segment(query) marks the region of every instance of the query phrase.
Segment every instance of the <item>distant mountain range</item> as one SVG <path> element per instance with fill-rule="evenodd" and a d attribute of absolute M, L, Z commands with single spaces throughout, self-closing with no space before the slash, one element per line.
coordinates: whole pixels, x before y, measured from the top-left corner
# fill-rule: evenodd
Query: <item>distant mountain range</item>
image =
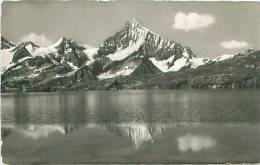
<path fill-rule="evenodd" d="M 232 55 L 226 55 L 215 58 L 217 59 L 200 58 L 195 55 L 190 48 L 160 36 L 152 31 L 146 28 L 133 18 L 126 23 L 125 27 L 114 35 L 108 38 L 96 48 L 86 48 L 78 44 L 74 40 L 63 37 L 55 43 L 46 47 L 41 47 L 30 41 L 24 42 L 16 45 L 1 37 L 1 92 L 34 91 L 71 90 L 84 89 L 129 89 L 178 88 L 258 88 L 260 85 L 260 52 L 250 49 L 245 52 Z"/>

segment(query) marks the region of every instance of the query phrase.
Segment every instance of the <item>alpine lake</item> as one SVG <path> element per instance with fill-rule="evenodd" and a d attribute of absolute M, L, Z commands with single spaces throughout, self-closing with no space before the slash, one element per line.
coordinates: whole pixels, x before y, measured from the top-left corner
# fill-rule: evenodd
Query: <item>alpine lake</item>
<path fill-rule="evenodd" d="M 260 90 L 252 89 L 220 89 L 202 90 L 183 89 L 179 90 L 146 90 L 94 91 L 60 92 L 43 92 L 12 94 L 1 94 L 1 120 L 2 154 L 3 162 L 10 164 L 60 163 L 64 164 L 81 163 L 255 163 L 260 161 Z"/>

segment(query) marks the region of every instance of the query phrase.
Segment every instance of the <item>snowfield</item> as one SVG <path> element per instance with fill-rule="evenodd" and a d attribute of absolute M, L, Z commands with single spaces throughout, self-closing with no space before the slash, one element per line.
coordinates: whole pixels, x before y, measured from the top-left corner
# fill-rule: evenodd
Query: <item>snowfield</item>
<path fill-rule="evenodd" d="M 156 72 L 157 68 L 163 72 L 175 72 L 186 66 L 194 69 L 213 61 L 216 62 L 234 58 L 235 54 L 225 54 L 214 59 L 196 57 L 187 46 L 185 47 L 176 42 L 166 38 L 162 38 L 156 33 L 144 27 L 133 18 L 126 24 L 126 27 L 97 47 L 92 47 L 85 45 L 86 49 L 82 52 L 82 49 L 78 49 L 74 50 L 73 46 L 69 45 L 71 40 L 74 44 L 73 40 L 61 38 L 56 42 L 46 47 L 40 47 L 29 41 L 18 45 L 18 49 L 25 47 L 32 56 L 28 56 L 18 60 L 20 62 L 29 58 L 34 58 L 38 56 L 45 57 L 51 57 L 49 58 L 55 65 L 61 65 L 68 64 L 73 71 L 68 72 L 66 75 L 55 75 L 56 79 L 61 76 L 69 76 L 74 75 L 77 70 L 81 67 L 81 63 L 77 61 L 83 58 L 79 57 L 74 58 L 78 60 L 70 60 L 74 62 L 69 62 L 70 55 L 73 55 L 72 50 L 81 55 L 86 55 L 85 59 L 89 59 L 85 63 L 85 65 L 90 66 L 95 62 L 99 47 L 104 46 L 105 53 L 97 58 L 102 59 L 108 57 L 111 60 L 105 59 L 98 68 L 102 73 L 96 77 L 102 79 L 113 78 L 117 76 L 127 76 L 134 72 L 139 65 L 139 62 L 135 59 L 139 59 L 139 57 L 149 56 L 149 59 L 154 66 L 148 65 L 148 69 L 157 67 Z M 13 65 L 12 61 L 14 52 L 10 52 L 15 47 L 1 50 L 1 72 L 7 68 Z M 117 61 L 115 67 L 112 64 L 108 71 L 104 72 L 104 67 L 110 63 Z M 29 77 L 37 77 L 38 72 L 42 72 L 39 68 L 37 71 L 29 75 Z M 134 61 L 129 62 L 128 60 L 123 60 L 134 54 Z M 169 59 L 161 58 L 156 58 L 158 54 L 161 57 L 166 57 Z M 140 67 L 141 72 L 147 68 Z M 60 52 L 58 54 L 58 50 L 64 51 L 64 54 Z M 59 57 L 57 61 L 52 56 Z M 115 45 L 117 49 L 114 53 Z M 140 47 L 144 48 L 141 51 Z M 69 53 L 68 57 L 65 56 Z M 157 60 L 159 59 L 165 59 L 163 60 Z M 132 53 L 137 52 L 136 54 Z"/>
<path fill-rule="evenodd" d="M 106 56 L 109 58 L 113 61 L 119 61 L 124 59 L 139 49 L 142 44 L 143 44 L 144 40 L 145 39 L 140 39 L 140 40 L 135 43 L 134 43 L 128 47 L 124 49 L 120 50 L 119 49 L 116 53 L 108 55 Z"/>
<path fill-rule="evenodd" d="M 129 75 L 134 72 L 134 70 L 137 68 L 138 64 L 137 66 L 136 62 L 130 62 L 129 64 L 125 66 L 121 69 L 119 71 L 115 72 L 109 70 L 108 72 L 103 73 L 98 76 L 98 79 L 102 79 L 113 78 L 117 76 L 125 76 Z"/>
<path fill-rule="evenodd" d="M 194 57 L 190 59 L 188 58 L 188 54 L 186 50 L 183 52 L 183 57 L 175 61 L 173 65 L 170 68 L 169 65 L 173 61 L 175 57 L 174 55 L 167 59 L 159 61 L 154 56 L 148 59 L 159 69 L 163 72 L 170 72 L 179 70 L 185 66 L 189 66 L 194 69 L 211 61 L 215 61 L 217 62 L 233 58 L 237 54 L 225 54 L 216 58 L 212 60 L 207 58 L 202 58 Z M 118 52 L 106 56 L 113 61 L 119 61 L 124 59 L 139 49 L 141 45 L 145 42 L 145 37 L 148 30 L 137 36 L 140 38 L 135 42 L 131 42 L 127 48 L 123 49 L 119 48 Z M 62 38 L 55 43 L 49 46 L 45 47 L 35 47 L 31 44 L 26 45 L 25 47 L 30 53 L 33 57 L 27 57 L 18 61 L 20 62 L 28 58 L 32 58 L 38 56 L 45 56 L 51 54 L 58 55 L 57 49 L 56 47 L 62 42 Z M 137 62 L 131 62 L 116 71 L 108 71 L 99 75 L 98 78 L 101 79 L 112 78 L 118 76 L 125 76 L 131 74 L 137 67 Z M 5 70 L 5 69 L 14 65 L 12 62 L 13 55 L 14 53 L 10 51 L 14 48 L 6 49 L 1 50 L 1 71 Z M 87 56 L 89 60 L 84 65 L 91 65 L 95 60 L 94 56 L 97 54 L 98 48 L 88 48 L 83 51 Z M 71 63 L 67 63 L 74 69 L 74 71 L 80 69 Z M 31 75 L 32 78 L 37 75 Z M 160 43 L 159 45 L 158 47 L 160 47 Z"/>
<path fill-rule="evenodd" d="M 168 59 L 159 61 L 154 58 L 155 57 L 149 58 L 155 66 L 163 72 L 166 72 L 177 71 L 184 67 L 185 66 L 191 65 L 191 68 L 197 68 L 199 66 L 203 65 L 208 62 L 210 61 L 210 59 L 204 58 L 200 58 L 194 57 L 196 58 L 189 59 L 185 57 L 183 57 L 179 59 L 174 62 L 173 66 L 169 67 L 169 65 L 173 60 L 175 56 L 173 56 L 169 58 Z"/>
<path fill-rule="evenodd" d="M 12 62 L 13 54 L 15 53 L 11 52 L 10 51 L 14 48 L 9 48 L 11 49 L 4 49 L 0 50 L 0 56 L 1 54 L 0 60 L 1 58 L 1 64 L 0 62 L 1 66 L 1 71 L 2 71 L 8 68 L 13 65 Z"/>
<path fill-rule="evenodd" d="M 98 48 L 88 48 L 84 50 L 84 52 L 87 56 L 89 60 L 87 61 L 86 61 L 85 65 L 89 65 L 93 63 L 95 60 L 94 61 L 94 56 L 97 54 Z"/>
<path fill-rule="evenodd" d="M 193 58 L 188 61 L 191 63 L 191 68 L 195 68 L 194 69 L 211 61 L 210 59 L 206 58 L 201 58 L 195 57 L 197 58 Z"/>
<path fill-rule="evenodd" d="M 161 60 L 161 61 L 155 59 L 154 57 L 150 58 L 149 58 L 152 63 L 159 69 L 163 72 L 167 72 L 169 71 L 169 67 L 168 64 L 173 61 L 173 59 L 176 57 L 174 56 L 171 57 L 165 60 Z"/>
<path fill-rule="evenodd" d="M 236 54 L 226 54 L 222 55 L 212 60 L 215 61 L 216 61 L 216 62 L 225 60 L 233 58 L 235 55 Z"/>

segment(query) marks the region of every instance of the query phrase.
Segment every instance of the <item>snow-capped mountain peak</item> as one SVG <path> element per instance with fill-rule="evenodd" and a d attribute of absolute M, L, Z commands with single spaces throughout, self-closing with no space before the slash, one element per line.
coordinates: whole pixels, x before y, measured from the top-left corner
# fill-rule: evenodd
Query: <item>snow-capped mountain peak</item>
<path fill-rule="evenodd" d="M 31 52 L 40 47 L 31 41 L 26 41 L 21 43 L 13 49 L 13 51 L 20 50 L 18 49 L 24 48 L 28 51 Z"/>
<path fill-rule="evenodd" d="M 183 67 L 192 65 L 193 68 L 205 63 L 203 59 L 197 60 L 192 58 L 196 57 L 189 48 L 169 39 L 160 37 L 160 36 L 147 28 L 134 18 L 131 18 L 119 32 L 108 38 L 97 48 L 87 49 L 77 44 L 74 40 L 63 37 L 58 40 L 53 44 L 46 47 L 40 47 L 29 41 L 16 47 L 22 50 L 14 50 L 14 55 L 13 62 L 17 62 L 22 61 L 19 59 L 31 58 L 40 59 L 44 62 L 47 61 L 52 64 L 65 66 L 70 71 L 76 71 L 83 67 L 91 69 L 98 78 L 112 78 L 116 76 L 124 76 L 132 74 L 136 75 L 147 74 L 157 74 L 162 72 L 177 71 Z"/>
<path fill-rule="evenodd" d="M 47 47 L 51 47 L 55 48 L 59 46 L 63 41 L 65 38 L 63 37 L 61 38 L 51 45 Z"/>
<path fill-rule="evenodd" d="M 142 29 L 149 30 L 146 28 L 133 17 L 126 23 L 126 27 L 133 29 Z"/>
<path fill-rule="evenodd" d="M 229 59 L 233 58 L 236 54 L 223 54 L 223 55 L 216 57 L 218 58 L 216 58 L 212 60 L 217 62 Z"/>
<path fill-rule="evenodd" d="M 139 39 L 145 39 L 147 36 L 148 32 L 159 37 L 159 35 L 151 30 L 142 25 L 142 24 L 133 17 L 134 18 L 132 18 L 128 21 L 126 25 L 126 29 L 128 30 L 128 37 L 134 40 L 135 41 Z"/>
<path fill-rule="evenodd" d="M 88 58 L 86 54 L 84 52 L 85 48 L 84 47 L 77 44 L 74 40 L 63 37 L 58 40 L 58 41 L 51 45 L 46 48 L 47 50 L 51 50 L 52 52 L 56 54 L 56 57 L 59 62 L 59 60 L 63 63 L 68 63 L 77 67 L 72 67 L 75 68 L 82 66 L 85 63 Z"/>
<path fill-rule="evenodd" d="M 130 23 L 137 24 L 141 24 L 134 18 L 136 17 L 132 17 L 129 21 Z"/>
<path fill-rule="evenodd" d="M 104 64 L 107 65 L 116 61 L 119 62 L 129 61 L 129 59 L 133 58 L 138 61 L 141 57 L 147 58 L 151 61 L 155 68 L 157 68 L 164 72 L 177 71 L 183 67 L 190 65 L 191 62 L 189 60 L 196 57 L 189 48 L 169 39 L 160 37 L 158 34 L 150 30 L 145 27 L 138 21 L 134 17 L 126 23 L 125 28 L 118 32 L 114 35 L 106 39 L 99 47 L 97 51 L 97 58 L 105 58 L 107 62 Z M 130 67 L 133 71 L 136 66 L 132 66 L 134 63 L 130 63 L 127 65 L 121 64 L 122 68 L 118 70 L 118 74 L 112 69 L 109 73 L 113 73 L 113 75 L 128 75 L 124 73 L 131 73 L 122 71 L 126 68 Z M 199 61 L 202 63 L 203 59 Z M 196 64 L 192 66 L 197 66 Z"/>
<path fill-rule="evenodd" d="M 24 45 L 28 52 L 29 51 L 30 53 L 34 52 L 38 47 L 39 49 L 39 46 L 30 41 L 28 42 L 26 42 L 25 45 Z"/>
<path fill-rule="evenodd" d="M 129 45 L 131 45 L 133 41 L 134 42 L 138 42 L 139 40 L 139 43 L 141 39 L 143 42 L 147 34 L 148 30 L 145 28 L 134 19 L 131 19 L 126 25 L 127 33 L 128 34 L 126 34 L 130 41 Z"/>
<path fill-rule="evenodd" d="M 143 27 L 133 16 L 127 23 L 128 26 L 134 26 L 132 27 L 137 26 Z"/>
<path fill-rule="evenodd" d="M 238 53 L 228 54 L 222 54 L 222 55 L 217 57 L 212 60 L 213 61 L 218 62 L 226 60 L 231 59 L 240 55 L 245 56 L 255 51 L 253 48 L 250 48 L 241 53 L 237 52 Z"/>
<path fill-rule="evenodd" d="M 56 42 L 53 44 L 49 46 L 51 47 L 55 47 L 56 48 L 61 47 L 65 47 L 63 46 L 69 47 L 70 43 L 76 42 L 74 40 L 63 37 L 61 38 Z"/>
<path fill-rule="evenodd" d="M 128 22 L 126 26 L 131 26 L 133 28 L 141 29 L 146 31 L 147 32 L 153 33 L 155 35 L 160 35 L 156 33 L 144 26 L 143 25 L 142 23 L 141 23 L 133 17 L 128 21 Z"/>

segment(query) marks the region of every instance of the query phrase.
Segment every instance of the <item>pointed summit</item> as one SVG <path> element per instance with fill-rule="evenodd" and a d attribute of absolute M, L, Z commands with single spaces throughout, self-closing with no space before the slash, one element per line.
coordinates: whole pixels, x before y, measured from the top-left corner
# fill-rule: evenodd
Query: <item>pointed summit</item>
<path fill-rule="evenodd" d="M 67 41 L 69 39 L 64 38 L 66 37 L 61 37 L 58 41 L 51 45 L 50 46 L 55 48 L 59 46 L 63 43 Z"/>
<path fill-rule="evenodd" d="M 136 17 L 132 17 L 130 20 L 130 21 L 137 22 L 135 18 Z"/>
<path fill-rule="evenodd" d="M 17 46 L 13 49 L 10 51 L 14 52 L 13 58 L 12 61 L 13 63 L 17 63 L 20 60 L 26 57 L 32 57 L 33 52 L 40 47 L 31 41 L 26 41 L 24 42 L 23 42 Z"/>
<path fill-rule="evenodd" d="M 136 19 L 134 18 L 136 17 L 132 17 L 128 22 L 127 21 L 126 28 L 130 30 L 134 30 L 136 32 L 141 31 L 143 31 L 139 33 L 143 33 L 147 34 L 149 32 L 153 34 L 154 35 L 159 36 L 158 34 L 149 29 L 142 25 L 142 23 Z"/>
<path fill-rule="evenodd" d="M 21 49 L 25 49 L 31 53 L 36 49 L 40 47 L 31 41 L 26 41 L 24 42 L 23 42 L 16 46 L 12 51 L 13 52 L 14 52 Z"/>
<path fill-rule="evenodd" d="M 127 36 L 130 42 L 129 43 L 131 46 L 131 43 L 136 43 L 138 41 L 143 42 L 147 34 L 150 30 L 149 30 L 143 26 L 133 17 L 127 22 L 126 26 L 125 31 L 126 29 Z"/>
<path fill-rule="evenodd" d="M 113 61 L 120 61 L 134 55 L 136 56 L 141 55 L 145 56 L 147 58 L 152 58 L 155 66 L 160 69 L 165 67 L 166 69 L 163 71 L 169 71 L 169 68 L 173 66 L 178 65 L 179 61 L 184 61 L 182 65 L 186 65 L 185 61 L 194 57 L 195 57 L 190 49 L 185 47 L 178 43 L 174 41 L 168 40 L 170 39 L 160 37 L 157 33 L 155 33 L 143 26 L 133 17 L 126 23 L 125 28 L 118 32 L 113 36 L 112 36 L 107 39 L 99 46 L 97 54 L 98 57 L 106 56 Z M 151 69 L 145 65 L 144 67 L 141 67 L 140 72 L 144 73 L 144 71 Z"/>
<path fill-rule="evenodd" d="M 134 28 L 148 30 L 147 28 L 146 28 L 138 21 L 133 17 L 127 22 L 126 27 L 126 28 L 133 29 Z"/>
<path fill-rule="evenodd" d="M 81 66 L 86 62 L 87 58 L 87 55 L 82 51 L 85 49 L 84 47 L 79 45 L 72 39 L 66 38 L 67 37 L 63 37 L 58 40 L 58 41 L 48 47 L 53 48 L 55 48 L 57 52 L 58 56 L 59 54 L 58 58 L 60 58 L 63 63 L 69 62 L 69 63 L 73 69 L 77 68 Z"/>
<path fill-rule="evenodd" d="M 128 21 L 130 23 L 128 24 L 141 25 L 134 17 L 133 17 Z"/>

